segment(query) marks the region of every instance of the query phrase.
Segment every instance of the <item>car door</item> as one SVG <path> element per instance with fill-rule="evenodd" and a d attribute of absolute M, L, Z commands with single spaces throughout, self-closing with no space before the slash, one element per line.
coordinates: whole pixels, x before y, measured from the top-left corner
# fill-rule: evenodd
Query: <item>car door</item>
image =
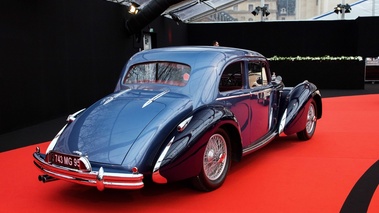
<path fill-rule="evenodd" d="M 272 128 L 273 120 L 273 100 L 271 96 L 275 93 L 272 83 L 270 85 L 271 76 L 269 76 L 268 67 L 266 62 L 261 60 L 253 60 L 248 62 L 247 66 L 248 70 L 248 81 L 250 93 L 250 112 L 251 116 L 250 131 L 250 144 L 256 143 L 263 139 L 269 133 Z"/>
<path fill-rule="evenodd" d="M 238 122 L 240 127 L 242 140 L 244 144 L 250 142 L 250 125 L 251 121 L 250 96 L 250 90 L 247 86 L 246 71 L 246 62 L 241 60 L 232 63 L 226 66 L 222 72 L 219 87 L 220 96 L 216 99 L 221 102 L 231 111 L 232 111 Z"/>

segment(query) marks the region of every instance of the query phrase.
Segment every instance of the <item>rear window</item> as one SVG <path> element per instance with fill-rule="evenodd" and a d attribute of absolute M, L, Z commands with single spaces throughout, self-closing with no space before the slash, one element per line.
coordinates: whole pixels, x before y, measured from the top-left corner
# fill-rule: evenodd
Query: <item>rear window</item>
<path fill-rule="evenodd" d="M 177 86 L 185 86 L 190 78 L 190 74 L 191 70 L 190 66 L 184 64 L 172 62 L 150 62 L 148 63 L 138 64 L 131 67 L 125 76 L 123 80 L 123 84 L 137 84 L 150 83 L 165 84 Z"/>

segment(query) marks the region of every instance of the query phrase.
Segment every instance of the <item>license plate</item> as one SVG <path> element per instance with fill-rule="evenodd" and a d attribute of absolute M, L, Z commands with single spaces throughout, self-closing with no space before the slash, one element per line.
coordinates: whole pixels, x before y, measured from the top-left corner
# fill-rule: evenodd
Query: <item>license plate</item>
<path fill-rule="evenodd" d="M 57 165 L 70 168 L 79 170 L 80 168 L 80 156 L 77 156 L 64 154 L 53 152 L 51 152 L 50 154 L 49 152 L 50 162 Z"/>

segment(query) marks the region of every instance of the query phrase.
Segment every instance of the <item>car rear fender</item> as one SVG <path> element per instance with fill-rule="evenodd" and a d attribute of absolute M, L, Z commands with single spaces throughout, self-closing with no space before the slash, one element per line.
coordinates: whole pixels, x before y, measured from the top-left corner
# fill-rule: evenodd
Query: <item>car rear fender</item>
<path fill-rule="evenodd" d="M 307 115 L 306 111 L 312 99 L 316 100 L 317 110 L 317 118 L 321 118 L 322 111 L 321 102 L 321 97 L 320 93 L 315 85 L 307 81 L 305 81 L 292 88 L 284 88 L 282 95 L 280 107 L 282 110 L 280 111 L 281 119 L 279 123 L 279 133 L 283 132 L 288 135 L 298 132 L 304 129 Z"/>
<path fill-rule="evenodd" d="M 209 138 L 214 131 L 225 126 L 229 126 L 231 128 L 238 129 L 238 125 L 234 116 L 229 110 L 221 106 L 208 106 L 198 110 L 184 120 L 178 127 L 168 138 L 168 140 L 166 147 L 162 147 L 162 151 L 155 164 L 153 172 L 153 181 L 159 183 L 181 180 L 196 176 L 200 173 L 202 166 L 202 161 L 204 150 Z"/>

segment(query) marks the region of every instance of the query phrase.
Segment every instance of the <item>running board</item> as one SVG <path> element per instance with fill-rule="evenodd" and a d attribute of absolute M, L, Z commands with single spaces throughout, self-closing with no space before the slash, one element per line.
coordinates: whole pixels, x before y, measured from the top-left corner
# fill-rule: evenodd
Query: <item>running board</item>
<path fill-rule="evenodd" d="M 277 136 L 277 132 L 273 132 L 272 134 L 262 140 L 247 147 L 243 149 L 243 156 L 247 155 L 248 154 L 261 148 L 266 145 L 270 142 Z"/>

